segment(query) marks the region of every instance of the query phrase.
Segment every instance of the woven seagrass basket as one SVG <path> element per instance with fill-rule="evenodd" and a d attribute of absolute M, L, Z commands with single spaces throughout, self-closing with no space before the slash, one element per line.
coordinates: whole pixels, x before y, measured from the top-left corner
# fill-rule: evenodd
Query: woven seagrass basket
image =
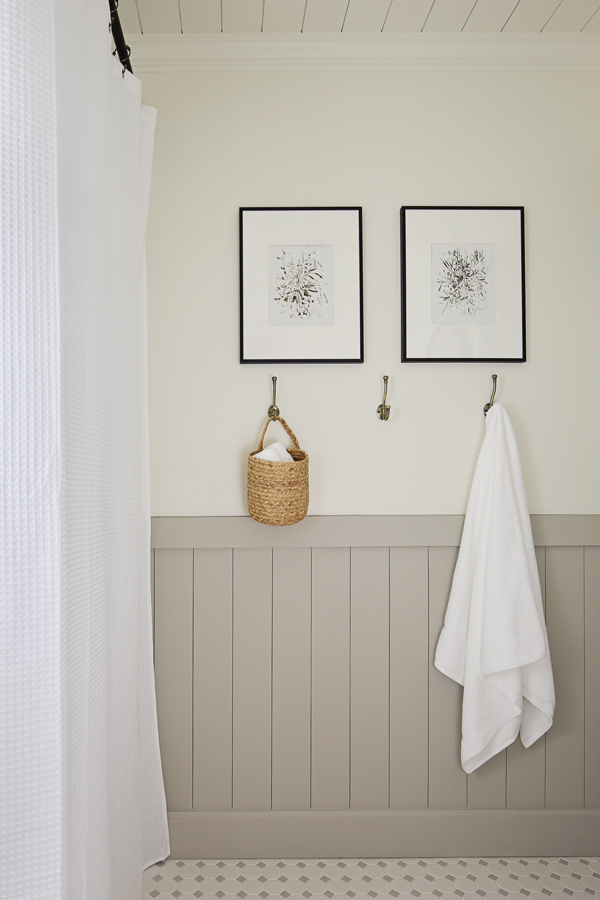
<path fill-rule="evenodd" d="M 248 509 L 252 518 L 261 523 L 271 525 L 290 525 L 301 521 L 307 514 L 309 498 L 308 463 L 308 454 L 300 449 L 297 438 L 285 421 L 280 416 L 268 420 L 262 431 L 257 449 L 248 455 Z M 294 462 L 276 462 L 254 458 L 256 454 L 262 451 L 264 438 L 270 421 L 279 421 L 291 438 L 292 444 L 288 451 L 293 458 Z"/>

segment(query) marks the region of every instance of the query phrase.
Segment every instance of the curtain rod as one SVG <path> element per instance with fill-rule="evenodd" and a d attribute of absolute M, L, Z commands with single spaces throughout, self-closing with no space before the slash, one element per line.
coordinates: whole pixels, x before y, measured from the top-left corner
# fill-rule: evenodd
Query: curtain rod
<path fill-rule="evenodd" d="M 111 29 L 117 55 L 123 67 L 133 74 L 133 72 L 130 61 L 131 48 L 127 45 L 118 14 L 118 10 L 119 0 L 109 0 L 109 4 L 111 21 Z"/>

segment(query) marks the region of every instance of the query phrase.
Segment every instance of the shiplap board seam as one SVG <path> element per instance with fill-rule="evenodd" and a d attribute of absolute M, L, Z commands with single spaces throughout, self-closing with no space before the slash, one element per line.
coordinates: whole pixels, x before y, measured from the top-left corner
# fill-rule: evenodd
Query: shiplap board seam
<path fill-rule="evenodd" d="M 234 644 L 235 626 L 234 613 L 235 615 L 235 549 L 232 547 L 231 558 L 231 582 L 232 586 L 231 603 L 231 808 L 234 809 L 234 728 L 235 724 L 234 715 L 234 696 L 235 682 L 234 678 L 235 674 L 234 670 L 235 662 Z"/>
<path fill-rule="evenodd" d="M 390 657 L 388 689 L 390 693 L 390 809 L 427 809 L 428 764 L 429 646 L 428 548 L 390 547 L 390 622 L 389 649 Z"/>
<path fill-rule="evenodd" d="M 196 558 L 196 551 L 192 550 L 192 581 L 191 604 L 191 640 L 192 644 L 191 661 L 191 705 L 192 717 L 191 740 L 191 778 L 192 800 L 192 809 L 194 806 L 194 759 L 195 731 L 194 727 L 195 707 L 195 664 L 196 660 L 195 643 L 195 580 Z"/>
<path fill-rule="evenodd" d="M 236 664 L 234 686 L 234 807 L 239 810 L 265 810 L 270 808 L 272 775 L 271 747 L 272 743 L 272 710 L 271 701 L 272 667 L 270 658 L 272 641 L 272 550 L 264 548 L 252 549 L 245 548 L 236 553 L 235 623 L 234 642 Z"/>
<path fill-rule="evenodd" d="M 467 808 L 467 792 L 468 781 L 460 762 L 462 689 L 458 684 L 437 670 L 434 665 L 435 649 L 444 620 L 457 556 L 457 549 L 449 547 L 431 548 L 429 569 L 430 575 L 430 625 L 436 629 L 430 636 L 428 655 L 430 676 L 430 738 L 429 742 L 430 754 L 430 800 L 436 809 Z"/>
<path fill-rule="evenodd" d="M 387 625 L 388 635 L 388 720 L 388 733 L 387 737 L 388 745 L 388 808 L 391 808 L 391 546 L 388 549 L 388 621 Z"/>
<path fill-rule="evenodd" d="M 155 654 L 156 650 L 155 643 L 156 627 L 155 618 L 156 612 L 155 589 L 155 563 L 156 551 L 153 547 L 151 550 L 151 593 L 152 615 L 152 641 L 153 667 L 155 664 Z"/>
<path fill-rule="evenodd" d="M 273 569 L 273 789 L 272 809 L 310 809 L 310 592 L 310 548 L 281 548 L 274 552 Z"/>
<path fill-rule="evenodd" d="M 142 33 L 142 26 L 138 7 L 137 0 L 121 0 L 118 10 L 119 18 L 122 29 L 126 37 L 126 41 L 129 41 L 131 34 Z"/>
<path fill-rule="evenodd" d="M 194 808 L 200 810 L 231 809 L 231 788 L 232 782 L 231 759 L 231 709 L 232 695 L 231 672 L 231 637 L 232 633 L 231 604 L 231 549 L 208 550 L 196 549 L 194 553 L 195 560 L 194 583 L 195 587 L 194 608 L 194 670 L 192 682 L 194 689 L 194 718 L 193 727 L 194 741 L 193 762 Z"/>
<path fill-rule="evenodd" d="M 353 550 L 350 546 L 349 559 L 349 632 L 348 677 L 349 681 L 348 694 L 348 704 L 349 708 L 348 717 L 348 787 L 349 809 L 352 810 L 352 754 L 351 750 L 352 744 L 352 669 L 353 662 L 352 645 L 352 615 L 353 601 L 352 578 L 352 558 Z"/>
<path fill-rule="evenodd" d="M 309 695 L 309 775 L 309 808 L 312 809 L 313 771 L 312 772 L 313 758 L 313 549 L 311 546 L 310 551 L 310 648 L 309 671 L 310 694 Z"/>
<path fill-rule="evenodd" d="M 265 0 L 263 14 L 262 30 L 263 34 L 297 34 L 302 32 L 302 25 L 306 9 L 306 0 Z"/>
<path fill-rule="evenodd" d="M 518 809 L 529 808 L 534 809 L 545 808 L 545 734 L 532 746 L 525 751 L 519 738 L 507 749 L 507 808 Z M 537 547 L 536 552 L 536 558 L 540 579 L 543 603 L 545 603 L 545 548 Z"/>
<path fill-rule="evenodd" d="M 430 780 L 429 776 L 431 760 L 430 759 L 430 704 L 431 706 L 430 677 L 431 668 L 429 664 L 427 667 L 427 809 L 430 809 Z M 428 655 L 431 638 L 430 632 L 431 624 L 431 595 L 430 591 L 431 587 L 430 562 L 430 547 L 427 545 L 427 651 Z"/>
<path fill-rule="evenodd" d="M 192 808 L 192 748 L 193 714 L 191 686 L 191 673 L 193 654 L 193 631 L 191 627 L 193 604 L 193 550 L 184 548 L 161 550 L 156 559 L 155 591 L 156 595 L 156 684 L 157 706 L 167 801 L 170 807 Z"/>
<path fill-rule="evenodd" d="M 547 806 L 547 736 L 545 733 L 543 737 L 544 745 L 544 772 L 543 789 L 544 793 L 543 798 L 544 804 L 544 810 Z M 544 579 L 542 595 L 543 595 L 544 615 L 544 622 L 546 625 L 546 616 L 547 578 L 547 554 L 545 546 L 544 549 Z"/>
<path fill-rule="evenodd" d="M 435 4 L 436 0 L 431 0 L 431 4 L 429 10 L 423 23 L 421 29 L 421 33 L 425 30 L 427 23 L 431 15 L 433 8 Z"/>
<path fill-rule="evenodd" d="M 270 725 L 271 729 L 270 734 L 270 754 L 271 758 L 270 763 L 270 808 L 273 809 L 273 723 L 274 701 L 274 548 L 271 551 L 271 666 L 270 670 L 271 674 L 270 691 L 271 714 Z M 263 12 L 264 10 L 264 1 L 263 3 Z"/>
<path fill-rule="evenodd" d="M 507 25 L 510 20 L 514 15 L 522 0 L 515 0 L 514 6 L 509 16 L 508 16 L 501 29 L 502 34 L 503 33 Z"/>
<path fill-rule="evenodd" d="M 547 798 L 553 808 L 582 808 L 585 777 L 583 758 L 585 739 L 583 727 L 584 696 L 581 645 L 585 638 L 585 627 L 583 613 L 584 584 L 583 577 L 584 547 L 555 547 L 547 552 L 547 595 L 548 630 L 556 690 L 556 708 L 553 725 L 548 732 L 546 777 L 547 787 Z"/>
<path fill-rule="evenodd" d="M 313 35 L 341 33 L 347 7 L 349 0 L 309 0 L 306 9 L 303 29 L 309 29 L 304 33 Z"/>
<path fill-rule="evenodd" d="M 588 569 L 587 548 L 584 547 L 583 554 L 583 606 L 584 636 L 582 652 L 583 658 L 583 682 L 584 704 L 583 711 L 584 733 L 583 761 L 584 773 L 584 782 L 583 805 L 586 809 L 588 799 L 586 779 L 588 763 L 587 743 L 588 739 L 588 708 L 587 674 L 588 656 L 587 651 L 588 617 L 589 613 L 588 604 Z"/>
<path fill-rule="evenodd" d="M 389 574 L 388 570 L 389 548 L 354 547 L 352 573 L 352 609 L 353 631 L 351 650 L 353 659 L 352 670 L 352 798 L 357 809 L 386 808 L 388 795 L 389 714 L 389 705 L 386 692 L 389 681 L 389 661 L 386 654 L 389 611 Z"/>
<path fill-rule="evenodd" d="M 564 0 L 559 0 L 558 4 L 552 11 L 544 23 L 544 24 L 540 30 L 542 32 L 544 31 L 562 4 Z"/>
<path fill-rule="evenodd" d="M 586 548 L 585 609 L 585 643 L 584 647 L 586 666 L 585 708 L 595 714 L 587 717 L 586 740 L 586 792 L 585 801 L 589 808 L 600 808 L 600 769 L 598 762 L 600 755 L 600 720 L 597 713 L 600 688 L 600 548 Z"/>
<path fill-rule="evenodd" d="M 347 3 L 342 23 L 341 30 L 343 33 L 344 29 L 344 28 L 347 18 L 351 0 L 347 0 Z"/>
<path fill-rule="evenodd" d="M 582 28 L 582 32 L 583 32 L 594 18 L 595 16 L 600 14 L 600 5 L 598 8 L 590 17 L 585 23 Z"/>
<path fill-rule="evenodd" d="M 317 809 L 349 809 L 349 681 L 350 649 L 349 626 L 350 604 L 350 548 L 315 548 L 312 552 L 313 630 L 312 653 L 313 690 L 312 699 L 312 792 L 311 807 Z"/>
<path fill-rule="evenodd" d="M 388 9 L 381 27 L 382 34 L 384 30 L 390 14 L 394 0 L 390 0 L 389 4 Z"/>
<path fill-rule="evenodd" d="M 517 9 L 521 2 L 521 0 L 514 0 L 513 7 L 511 11 L 503 25 L 500 31 L 503 32 L 511 18 L 513 17 Z"/>
<path fill-rule="evenodd" d="M 477 0 L 476 0 L 471 9 L 461 28 L 461 33 L 464 33 L 466 27 L 469 20 L 470 19 L 477 4 Z"/>

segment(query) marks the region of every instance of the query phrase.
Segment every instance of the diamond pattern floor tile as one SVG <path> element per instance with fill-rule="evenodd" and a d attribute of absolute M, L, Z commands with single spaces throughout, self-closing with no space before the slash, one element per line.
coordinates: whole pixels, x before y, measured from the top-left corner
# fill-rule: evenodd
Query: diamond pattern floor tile
<path fill-rule="evenodd" d="M 151 867 L 143 875 L 143 899 L 194 897 L 206 900 L 271 900 L 275 898 L 285 900 L 377 900 L 382 897 L 403 900 L 481 900 L 600 900 L 600 858 L 480 859 L 396 859 L 224 860 L 169 860 Z"/>

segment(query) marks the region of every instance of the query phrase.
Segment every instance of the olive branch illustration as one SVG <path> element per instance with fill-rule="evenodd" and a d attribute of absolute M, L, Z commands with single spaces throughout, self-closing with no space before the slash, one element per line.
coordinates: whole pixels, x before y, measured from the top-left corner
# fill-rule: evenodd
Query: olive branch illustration
<path fill-rule="evenodd" d="M 470 254 L 457 248 L 448 251 L 441 259 L 442 268 L 437 278 L 439 298 L 439 302 L 443 304 L 442 314 L 448 311 L 455 311 L 464 316 L 474 318 L 480 310 L 485 309 L 487 298 L 486 291 L 488 283 L 487 278 L 488 269 L 486 265 L 483 251 L 476 249 Z"/>
<path fill-rule="evenodd" d="M 277 277 L 277 285 L 274 300 L 291 318 L 302 319 L 322 315 L 320 307 L 329 302 L 324 290 L 325 284 L 322 272 L 322 265 L 316 255 L 316 251 L 301 251 L 297 257 L 282 249 L 282 254 L 276 257 L 281 263 Z"/>

